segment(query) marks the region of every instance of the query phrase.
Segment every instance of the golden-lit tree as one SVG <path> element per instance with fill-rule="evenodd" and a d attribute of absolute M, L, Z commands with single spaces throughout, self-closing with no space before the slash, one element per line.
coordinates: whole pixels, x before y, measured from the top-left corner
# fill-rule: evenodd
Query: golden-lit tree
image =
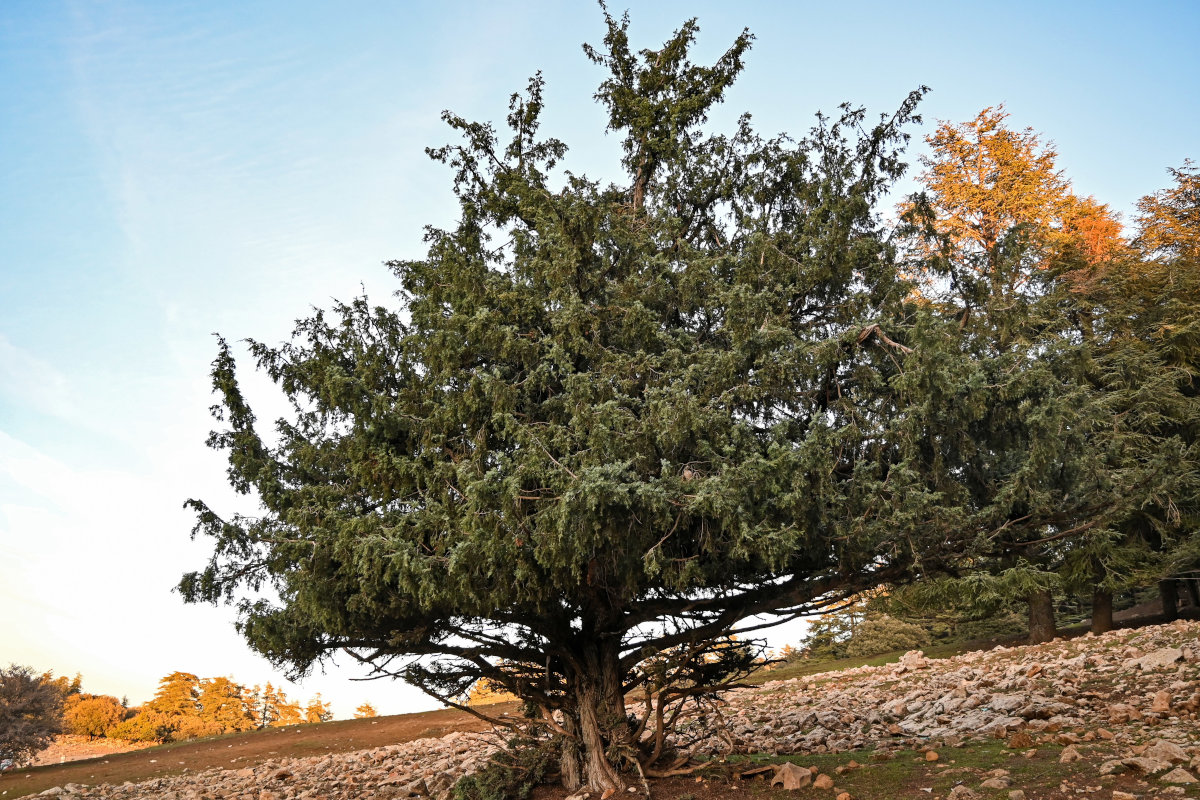
<path fill-rule="evenodd" d="M 258 728 L 275 727 L 299 724 L 304 721 L 299 703 L 290 701 L 283 690 L 275 687 L 269 682 L 262 688 L 255 686 L 253 692 L 255 715 Z"/>
<path fill-rule="evenodd" d="M 159 686 L 153 699 L 145 705 L 147 709 L 171 716 L 197 716 L 200 709 L 199 698 L 199 680 L 196 675 L 180 671 L 176 671 L 160 679 Z"/>
<path fill-rule="evenodd" d="M 63 715 L 64 732 L 81 736 L 96 737 L 105 736 L 125 719 L 127 711 L 116 697 L 78 693 L 70 695 L 65 699 Z"/>
<path fill-rule="evenodd" d="M 1200 263 L 1200 169 L 1188 158 L 1182 167 L 1169 169 L 1174 185 L 1142 198 L 1137 204 L 1138 212 L 1135 221 L 1138 228 L 1137 245 L 1146 255 L 1160 259 L 1184 259 Z"/>
<path fill-rule="evenodd" d="M 485 678 L 481 678 L 472 686 L 467 699 L 467 705 L 472 706 L 485 705 L 504 702 L 515 702 L 518 698 L 500 686 Z"/>
<path fill-rule="evenodd" d="M 200 718 L 214 727 L 216 733 L 225 733 L 245 731 L 255 727 L 253 709 L 247 702 L 245 688 L 228 677 L 217 677 L 200 680 L 199 687 Z"/>
<path fill-rule="evenodd" d="M 365 702 L 357 707 L 354 714 L 354 719 L 361 719 L 374 718 L 378 716 L 378 712 L 374 706 L 367 702 Z"/>
<path fill-rule="evenodd" d="M 926 140 L 932 152 L 920 159 L 925 169 L 920 176 L 927 204 L 906 204 L 904 211 L 927 210 L 924 220 L 939 236 L 919 240 L 925 257 L 932 256 L 931 245 L 935 241 L 941 256 L 986 277 L 993 291 L 1008 297 L 1028 280 L 1031 268 L 1053 266 L 1077 273 L 1082 281 L 1088 272 L 1114 258 L 1124 246 L 1119 218 L 1110 208 L 1091 197 L 1077 197 L 1056 164 L 1057 150 L 1030 127 L 1017 131 L 1006 126 L 1008 114 L 1002 105 L 983 109 L 973 120 L 959 124 L 943 121 Z M 1020 249 L 1020 259 L 1011 257 L 1015 249 Z"/>
<path fill-rule="evenodd" d="M 309 702 L 304 709 L 303 716 L 303 721 L 307 723 L 318 723 L 330 721 L 333 717 L 330 703 L 322 701 L 321 694 L 317 693 Z"/>

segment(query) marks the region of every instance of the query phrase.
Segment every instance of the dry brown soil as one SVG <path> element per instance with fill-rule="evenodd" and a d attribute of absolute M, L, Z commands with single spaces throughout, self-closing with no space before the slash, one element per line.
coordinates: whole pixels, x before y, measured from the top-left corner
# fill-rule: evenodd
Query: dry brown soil
<path fill-rule="evenodd" d="M 454 731 L 482 731 L 489 727 L 475 717 L 453 709 L 422 713 L 294 726 L 171 744 L 84 760 L 11 771 L 0 775 L 0 797 L 4 800 L 38 793 L 51 787 L 72 783 L 91 785 L 102 783 L 117 784 L 216 768 L 242 768 L 273 759 L 355 751 L 429 737 L 439 737 Z"/>

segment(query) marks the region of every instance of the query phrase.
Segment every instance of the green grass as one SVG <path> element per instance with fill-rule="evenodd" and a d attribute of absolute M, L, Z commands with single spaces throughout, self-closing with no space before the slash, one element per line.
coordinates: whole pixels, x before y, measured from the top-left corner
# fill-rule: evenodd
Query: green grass
<path fill-rule="evenodd" d="M 848 792 L 856 800 L 893 800 L 897 798 L 945 797 L 958 784 L 965 785 L 984 799 L 1007 800 L 1010 789 L 1023 789 L 1030 800 L 1061 796 L 1064 781 L 1070 794 L 1109 796 L 1114 788 L 1145 795 L 1149 787 L 1137 784 L 1138 777 L 1129 775 L 1099 777 L 1097 768 L 1099 756 L 1061 765 L 1058 760 L 1062 746 L 1039 746 L 1032 755 L 1008 749 L 1002 741 L 994 740 L 938 749 L 939 761 L 928 763 L 923 750 L 904 750 L 876 755 L 873 751 L 789 756 L 756 755 L 729 757 L 715 762 L 705 773 L 714 779 L 728 775 L 736 775 L 755 766 L 790 761 L 802 767 L 814 767 L 833 778 L 836 790 Z M 779 790 L 769 791 L 767 778 L 739 782 L 747 788 L 757 787 L 759 796 L 785 798 L 796 794 Z M 981 783 L 996 769 L 1006 769 L 1012 785 L 1008 788 L 982 788 Z M 1200 798 L 1200 785 L 1189 785 L 1183 797 Z"/>
<path fill-rule="evenodd" d="M 772 681 L 793 679 L 828 672 L 835 672 L 862 666 L 880 666 L 898 661 L 905 651 L 901 650 L 869 657 L 841 658 L 821 658 L 805 659 L 782 665 L 768 671 L 760 671 L 747 678 L 744 683 L 756 685 Z M 1016 643 L 1010 637 L 1000 640 L 975 640 L 944 643 L 921 648 L 927 657 L 933 659 L 950 658 L 964 653 L 993 647 L 999 644 L 1009 645 Z"/>

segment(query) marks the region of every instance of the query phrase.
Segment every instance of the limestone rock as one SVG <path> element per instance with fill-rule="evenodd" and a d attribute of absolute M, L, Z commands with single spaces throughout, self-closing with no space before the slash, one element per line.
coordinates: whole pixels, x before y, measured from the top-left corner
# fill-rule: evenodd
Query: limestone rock
<path fill-rule="evenodd" d="M 1059 763 L 1064 764 L 1072 763 L 1078 761 L 1082 758 L 1082 755 L 1074 745 L 1069 745 L 1060 752 Z"/>
<path fill-rule="evenodd" d="M 1181 767 L 1177 767 L 1164 775 L 1159 779 L 1163 782 L 1175 784 L 1185 784 L 1196 783 L 1197 779 L 1190 773 Z"/>
<path fill-rule="evenodd" d="M 1183 748 L 1176 744 L 1159 738 L 1143 751 L 1143 756 L 1171 764 L 1179 764 L 1188 761 L 1188 754 Z"/>
<path fill-rule="evenodd" d="M 1007 747 L 1011 749 L 1022 749 L 1030 747 L 1034 744 L 1034 740 L 1030 734 L 1024 731 L 1019 731 L 1007 738 Z"/>
<path fill-rule="evenodd" d="M 1172 767 L 1169 762 L 1161 761 L 1157 759 L 1142 756 L 1125 758 L 1121 761 L 1124 765 L 1144 774 L 1152 774 L 1161 772 Z"/>
<path fill-rule="evenodd" d="M 1122 666 L 1128 670 L 1139 669 L 1147 671 L 1163 668 L 1183 659 L 1183 649 L 1168 647 L 1160 649 L 1138 658 L 1128 660 Z"/>
<path fill-rule="evenodd" d="M 771 782 L 772 786 L 779 785 L 786 790 L 793 790 L 808 787 L 812 782 L 812 773 L 807 769 L 799 767 L 793 763 L 787 762 L 778 766 Z"/>

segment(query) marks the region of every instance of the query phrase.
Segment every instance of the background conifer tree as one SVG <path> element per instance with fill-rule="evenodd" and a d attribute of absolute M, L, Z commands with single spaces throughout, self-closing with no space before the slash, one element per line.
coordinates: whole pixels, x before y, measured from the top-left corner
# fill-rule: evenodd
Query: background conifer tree
<path fill-rule="evenodd" d="M 941 396 L 939 413 L 927 420 L 930 431 L 941 431 L 939 454 L 963 491 L 951 504 L 964 511 L 948 571 L 959 580 L 928 587 L 950 593 L 940 599 L 997 608 L 1015 596 L 1028 602 L 1031 641 L 1047 641 L 1056 635 L 1052 593 L 1063 589 L 1094 593 L 1097 631 L 1111 627 L 1112 592 L 1131 585 L 1145 561 L 1142 526 L 1171 517 L 1168 509 L 1181 499 L 1179 478 L 1168 465 L 1180 452 L 1155 420 L 1179 394 L 1169 373 L 1118 331 L 1134 308 L 1110 304 L 1126 295 L 1113 291 L 1116 280 L 1140 272 L 1111 212 L 1090 198 L 1075 198 L 1055 164 L 1056 153 L 1031 130 L 1009 131 L 1001 109 L 986 109 L 968 124 L 942 123 L 929 140 L 933 150 L 922 177 L 928 193 L 906 207 L 919 232 L 914 250 L 923 276 L 922 297 L 936 312 L 958 321 L 953 337 L 960 355 L 939 372 L 927 395 Z"/>
<path fill-rule="evenodd" d="M 200 708 L 199 717 L 212 728 L 214 733 L 225 733 L 245 731 L 255 727 L 252 707 L 247 704 L 245 696 L 245 688 L 227 677 L 217 677 L 200 680 L 198 701 Z"/>

